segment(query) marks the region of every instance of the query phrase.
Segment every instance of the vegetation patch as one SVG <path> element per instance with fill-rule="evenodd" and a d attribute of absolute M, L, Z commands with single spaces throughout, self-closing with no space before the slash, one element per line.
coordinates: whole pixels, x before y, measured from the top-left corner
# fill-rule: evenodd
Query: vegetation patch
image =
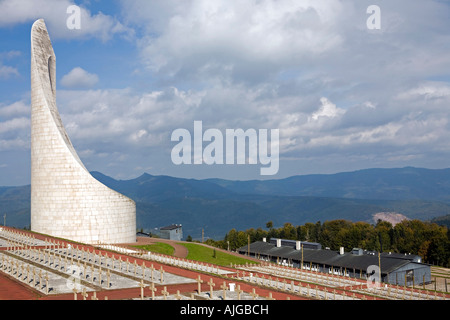
<path fill-rule="evenodd" d="M 133 246 L 133 247 L 155 253 L 156 253 L 173 256 L 175 249 L 170 245 L 166 243 L 158 242 L 157 243 L 146 245 Z"/>

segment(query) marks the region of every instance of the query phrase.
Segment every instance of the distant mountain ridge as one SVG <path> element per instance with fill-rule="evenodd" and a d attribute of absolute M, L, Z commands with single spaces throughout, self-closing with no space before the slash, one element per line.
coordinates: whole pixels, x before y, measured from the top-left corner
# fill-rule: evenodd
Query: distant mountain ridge
<path fill-rule="evenodd" d="M 412 219 L 428 220 L 450 214 L 450 169 L 433 170 L 407 167 L 398 169 L 370 169 L 351 172 L 326 175 L 306 175 L 277 180 L 251 181 L 233 181 L 221 179 L 208 179 L 202 180 L 178 178 L 167 176 L 154 176 L 146 173 L 134 179 L 126 180 L 117 180 L 98 172 L 91 172 L 95 178 L 109 187 L 133 199 L 137 205 L 137 227 L 147 231 L 174 223 L 182 224 L 184 235 L 199 238 L 203 228 L 207 237 L 222 239 L 225 234 L 234 227 L 239 230 L 262 227 L 269 221 L 273 221 L 275 227 L 288 222 L 299 225 L 309 222 L 343 219 L 373 223 L 372 217 L 379 212 L 396 212 Z M 30 186 L 23 187 L 0 187 L 0 218 L 7 212 L 7 225 L 21 227 L 30 226 Z"/>
<path fill-rule="evenodd" d="M 444 169 L 428 169 L 409 167 L 404 168 L 382 169 L 367 169 L 350 172 L 345 172 L 333 174 L 316 174 L 295 176 L 278 180 L 270 180 L 234 181 L 219 179 L 211 179 L 207 180 L 239 193 L 282 195 L 283 196 L 316 196 L 355 199 L 411 200 L 416 199 L 450 202 L 450 168 Z"/>
<path fill-rule="evenodd" d="M 116 180 L 99 172 L 91 172 L 92 176 L 109 187 L 130 196 L 136 201 L 150 201 L 150 202 L 167 200 L 176 197 L 198 197 L 216 199 L 227 198 L 235 193 L 217 184 L 202 180 L 177 178 L 168 176 L 155 176 L 145 173 L 137 178 L 129 180 Z"/>

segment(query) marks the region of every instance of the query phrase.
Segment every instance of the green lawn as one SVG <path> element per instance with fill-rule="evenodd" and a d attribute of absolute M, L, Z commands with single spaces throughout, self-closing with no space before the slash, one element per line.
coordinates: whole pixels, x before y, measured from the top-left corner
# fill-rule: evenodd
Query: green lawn
<path fill-rule="evenodd" d="M 214 258 L 214 249 L 203 246 L 199 244 L 193 243 L 179 243 L 187 248 L 189 252 L 187 258 L 187 259 L 192 260 L 223 266 L 230 266 L 231 263 L 236 264 L 255 263 L 255 262 L 244 258 L 239 257 L 216 250 Z M 152 244 L 148 245 L 134 246 L 136 248 L 141 249 L 155 253 L 158 253 L 168 255 L 173 255 L 174 251 L 173 247 L 166 243 L 159 242 Z"/>
<path fill-rule="evenodd" d="M 136 248 L 146 250 L 155 253 L 163 254 L 168 255 L 173 255 L 174 251 L 175 251 L 173 247 L 170 245 L 165 243 L 157 242 L 157 243 L 149 245 L 147 245 L 133 246 Z"/>
<path fill-rule="evenodd" d="M 245 264 L 246 262 L 255 264 L 256 262 L 219 251 L 220 250 L 216 250 L 214 258 L 214 249 L 202 246 L 198 244 L 192 243 L 179 243 L 187 248 L 189 252 L 187 258 L 187 259 L 192 260 L 224 266 L 230 266 L 230 263 L 237 264 Z"/>

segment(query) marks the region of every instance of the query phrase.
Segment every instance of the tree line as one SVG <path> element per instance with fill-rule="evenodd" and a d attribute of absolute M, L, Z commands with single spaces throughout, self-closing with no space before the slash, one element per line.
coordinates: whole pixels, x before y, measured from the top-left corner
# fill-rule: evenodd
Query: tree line
<path fill-rule="evenodd" d="M 327 248 L 338 251 L 341 246 L 348 252 L 353 248 L 359 248 L 384 252 L 391 252 L 416 254 L 422 257 L 423 262 L 448 267 L 450 266 L 450 231 L 447 227 L 428 222 L 417 220 L 404 220 L 394 226 L 389 222 L 379 220 L 375 225 L 365 222 L 353 222 L 345 220 L 332 220 L 323 222 L 307 223 L 303 225 L 295 226 L 290 223 L 285 223 L 281 228 L 274 228 L 272 221 L 266 224 L 266 228 L 248 229 L 244 231 L 231 230 L 225 235 L 224 240 L 217 241 L 209 240 L 209 244 L 225 249 L 235 250 L 246 245 L 250 236 L 250 242 L 261 241 L 264 237 L 268 241 L 272 238 L 317 242 L 321 244 L 323 248 Z"/>

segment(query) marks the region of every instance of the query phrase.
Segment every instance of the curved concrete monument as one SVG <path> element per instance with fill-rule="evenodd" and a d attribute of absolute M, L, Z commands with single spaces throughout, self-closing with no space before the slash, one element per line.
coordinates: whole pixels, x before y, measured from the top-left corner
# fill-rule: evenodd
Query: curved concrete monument
<path fill-rule="evenodd" d="M 40 19 L 33 24 L 31 35 L 31 102 L 32 106 L 31 125 L 31 229 L 37 232 L 85 243 L 128 243 L 136 241 L 136 207 L 134 201 L 108 188 L 92 177 L 78 156 L 63 126 L 56 104 L 56 59 L 44 20 Z"/>

